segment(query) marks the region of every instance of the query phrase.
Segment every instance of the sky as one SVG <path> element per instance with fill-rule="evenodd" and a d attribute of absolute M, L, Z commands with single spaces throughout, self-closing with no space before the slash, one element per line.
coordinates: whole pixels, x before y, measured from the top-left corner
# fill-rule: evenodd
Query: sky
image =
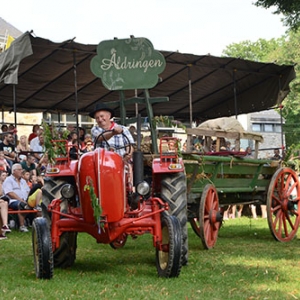
<path fill-rule="evenodd" d="M 97 44 L 104 40 L 109 40 L 115 38 L 127 38 L 131 35 L 148 38 L 157 50 L 176 51 L 201 55 L 210 54 L 216 56 L 220 56 L 225 47 L 233 43 L 239 43 L 246 40 L 254 42 L 260 38 L 267 39 L 278 38 L 285 34 L 287 28 L 282 25 L 281 16 L 272 14 L 275 8 L 267 10 L 252 4 L 256 0 L 108 0 L 53 0 L 49 1 L 41 0 L 1 0 L 1 6 L 0 17 L 18 29 L 23 32 L 32 30 L 36 36 L 59 42 L 74 38 L 76 42 L 86 44 Z"/>

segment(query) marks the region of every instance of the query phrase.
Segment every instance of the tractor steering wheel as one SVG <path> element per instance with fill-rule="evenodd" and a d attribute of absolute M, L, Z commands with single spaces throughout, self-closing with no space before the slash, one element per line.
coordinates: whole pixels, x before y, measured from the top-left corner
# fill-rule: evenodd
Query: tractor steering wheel
<path fill-rule="evenodd" d="M 94 149 L 99 148 L 97 147 L 104 148 L 105 148 L 102 143 L 103 142 L 106 144 L 109 149 L 113 149 L 113 151 L 115 151 L 121 149 L 125 149 L 125 153 L 124 156 L 130 154 L 132 149 L 132 146 L 128 137 L 122 132 L 121 134 L 125 140 L 126 142 L 127 143 L 123 146 L 115 146 L 115 147 L 110 145 L 104 135 L 105 133 L 109 132 L 113 132 L 113 130 L 108 130 L 104 131 L 98 135 L 94 143 Z M 98 144 L 98 140 L 102 137 L 102 141 L 99 143 Z"/>

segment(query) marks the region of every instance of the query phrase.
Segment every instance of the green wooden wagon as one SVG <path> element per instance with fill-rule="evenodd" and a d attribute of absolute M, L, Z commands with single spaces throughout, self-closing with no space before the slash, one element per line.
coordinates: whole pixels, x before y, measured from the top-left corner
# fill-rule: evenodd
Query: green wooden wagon
<path fill-rule="evenodd" d="M 220 130 L 212 130 L 195 128 L 187 129 L 188 137 L 188 149 L 190 149 L 192 135 L 203 136 L 209 145 L 209 137 L 217 137 L 217 148 L 215 153 L 193 153 L 192 150 L 182 153 L 187 176 L 188 219 L 196 234 L 200 237 L 205 248 L 208 249 L 213 248 L 217 240 L 218 232 L 223 220 L 222 207 L 226 205 L 259 203 L 267 205 L 267 219 L 270 230 L 275 239 L 282 242 L 290 241 L 296 234 L 300 219 L 300 208 L 299 204 L 300 194 L 300 188 L 297 173 L 290 168 L 283 166 L 281 162 L 267 159 L 247 158 L 242 151 L 220 151 L 222 139 L 235 139 L 238 146 L 241 139 L 251 139 L 255 141 L 255 153 L 253 157 L 257 157 L 258 143 L 262 140 L 261 136 L 250 133 L 240 132 L 227 132 Z"/>

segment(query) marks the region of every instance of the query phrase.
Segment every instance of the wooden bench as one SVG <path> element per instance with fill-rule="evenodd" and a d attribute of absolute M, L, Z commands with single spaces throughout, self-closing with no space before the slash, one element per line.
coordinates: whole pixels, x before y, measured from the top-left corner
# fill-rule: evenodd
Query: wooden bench
<path fill-rule="evenodd" d="M 18 214 L 20 213 L 24 214 L 37 213 L 38 211 L 34 209 L 28 210 L 14 210 L 9 208 L 8 210 L 8 214 Z"/>

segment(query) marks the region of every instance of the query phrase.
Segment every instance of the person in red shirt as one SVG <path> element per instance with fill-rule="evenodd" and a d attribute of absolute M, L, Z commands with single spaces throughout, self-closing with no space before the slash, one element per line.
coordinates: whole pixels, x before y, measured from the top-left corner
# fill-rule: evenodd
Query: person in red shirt
<path fill-rule="evenodd" d="M 38 136 L 38 131 L 40 127 L 38 124 L 34 124 L 36 125 L 33 125 L 32 132 L 29 136 L 28 138 L 28 142 L 30 145 L 30 141 L 34 138 Z"/>

